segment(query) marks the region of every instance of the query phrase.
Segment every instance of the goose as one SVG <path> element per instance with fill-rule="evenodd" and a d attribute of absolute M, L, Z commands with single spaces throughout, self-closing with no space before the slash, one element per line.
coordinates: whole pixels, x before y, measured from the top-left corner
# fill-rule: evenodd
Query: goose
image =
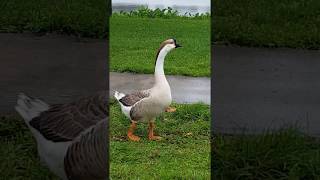
<path fill-rule="evenodd" d="M 108 124 L 107 109 L 107 92 L 99 93 L 92 96 L 82 98 L 77 101 L 71 103 L 50 105 L 38 99 L 30 97 L 22 93 L 18 95 L 17 105 L 15 107 L 16 111 L 21 115 L 36 140 L 38 153 L 40 157 L 41 162 L 46 164 L 52 172 L 64 180 L 107 180 L 107 128 Z"/>
<path fill-rule="evenodd" d="M 169 84 L 165 76 L 164 69 L 164 61 L 167 54 L 172 50 L 176 48 L 183 47 L 177 44 L 175 39 L 168 39 L 161 43 L 160 47 L 158 50 L 156 57 L 154 76 L 155 82 L 152 88 L 145 90 L 137 91 L 130 94 L 126 94 L 115 91 L 114 96 L 116 98 L 120 105 L 122 112 L 131 122 L 130 126 L 127 133 L 127 137 L 132 141 L 139 141 L 141 137 L 134 135 L 134 131 L 136 128 L 138 122 L 149 122 L 148 132 L 148 136 L 149 140 L 160 140 L 162 137 L 154 135 L 155 122 L 155 118 L 161 113 L 165 111 L 174 113 L 175 109 L 168 106 L 172 103 L 171 90 Z"/>

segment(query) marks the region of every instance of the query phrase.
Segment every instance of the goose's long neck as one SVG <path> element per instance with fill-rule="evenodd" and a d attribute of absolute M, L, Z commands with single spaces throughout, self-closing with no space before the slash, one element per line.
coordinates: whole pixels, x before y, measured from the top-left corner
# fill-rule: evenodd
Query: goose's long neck
<path fill-rule="evenodd" d="M 155 79 L 156 85 L 158 84 L 162 84 L 163 82 L 167 83 L 167 82 L 164 71 L 164 64 L 165 56 L 166 56 L 168 52 L 167 51 L 162 49 L 159 53 L 156 61 L 155 72 Z"/>

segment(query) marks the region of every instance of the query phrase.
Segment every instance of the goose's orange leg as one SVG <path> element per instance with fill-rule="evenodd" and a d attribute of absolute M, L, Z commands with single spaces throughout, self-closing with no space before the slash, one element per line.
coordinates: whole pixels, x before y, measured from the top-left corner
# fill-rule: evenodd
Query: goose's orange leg
<path fill-rule="evenodd" d="M 155 136 L 154 134 L 154 130 L 155 126 L 154 122 L 149 122 L 148 134 L 149 140 L 159 140 L 162 138 L 159 136 Z"/>
<path fill-rule="evenodd" d="M 128 130 L 128 135 L 127 133 L 128 138 L 132 141 L 139 141 L 140 139 L 141 138 L 133 134 L 135 129 L 136 129 L 137 123 L 136 121 L 131 121 L 131 124 Z"/>
<path fill-rule="evenodd" d="M 176 110 L 176 108 L 172 107 L 171 108 L 170 106 L 166 108 L 165 112 L 175 112 Z"/>

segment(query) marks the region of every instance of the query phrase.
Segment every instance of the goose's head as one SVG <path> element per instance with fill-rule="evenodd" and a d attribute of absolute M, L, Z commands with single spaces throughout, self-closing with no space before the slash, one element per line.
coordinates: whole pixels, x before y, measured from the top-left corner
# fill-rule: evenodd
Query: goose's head
<path fill-rule="evenodd" d="M 172 39 L 164 40 L 166 41 L 162 42 L 160 46 L 159 51 L 163 50 L 167 52 L 168 52 L 176 48 L 182 47 L 181 45 L 177 44 L 176 40 L 173 38 Z"/>
<path fill-rule="evenodd" d="M 178 48 L 183 46 L 178 45 L 176 40 L 172 38 L 173 39 L 168 39 L 162 42 L 159 49 L 158 50 L 155 63 L 156 65 L 158 58 L 162 59 L 161 58 L 165 59 L 163 58 L 173 49 Z"/>
<path fill-rule="evenodd" d="M 165 56 L 172 50 L 176 48 L 183 47 L 179 45 L 174 38 L 171 39 L 165 40 L 165 41 L 161 43 L 160 48 L 158 50 L 155 63 L 155 74 L 164 74 L 163 67 Z"/>

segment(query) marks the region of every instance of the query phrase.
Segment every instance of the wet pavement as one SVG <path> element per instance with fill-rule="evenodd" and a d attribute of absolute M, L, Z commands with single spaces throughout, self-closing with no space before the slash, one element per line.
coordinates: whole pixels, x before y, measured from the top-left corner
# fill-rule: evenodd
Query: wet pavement
<path fill-rule="evenodd" d="M 173 101 L 179 103 L 196 103 L 200 102 L 210 104 L 210 78 L 202 77 L 198 78 L 182 76 L 175 76 L 165 75 L 170 85 Z M 154 82 L 154 74 L 140 74 L 126 73 L 122 73 L 110 72 L 110 95 L 113 96 L 115 90 L 120 92 L 127 93 L 145 89 L 151 88 Z"/>
<path fill-rule="evenodd" d="M 289 127 L 297 127 L 302 131 L 314 136 L 320 136 L 320 51 L 314 50 L 299 50 L 279 48 L 279 49 L 256 48 L 234 47 L 215 46 L 212 53 L 214 57 L 214 71 L 215 79 L 212 80 L 213 90 L 212 104 L 214 105 L 213 124 L 214 132 L 219 133 L 260 133 L 268 130 L 271 131 Z"/>
<path fill-rule="evenodd" d="M 39 97 L 50 104 L 57 103 L 69 102 L 82 96 L 94 94 L 94 92 L 106 89 L 107 83 L 106 77 L 107 73 L 107 69 L 106 65 L 107 61 L 107 44 L 106 40 L 101 40 L 78 38 L 68 36 L 49 34 L 51 35 L 39 36 L 26 33 L 22 34 L 0 33 L 0 113 L 5 114 L 14 113 L 14 107 L 18 93 L 23 92 L 31 96 Z"/>
<path fill-rule="evenodd" d="M 303 131 L 314 136 L 320 136 L 320 51 L 312 50 L 277 49 L 257 48 L 214 46 L 212 54 L 214 58 L 214 78 L 211 82 L 213 95 L 211 103 L 214 111 L 212 125 L 215 133 L 259 133 L 269 130 L 277 130 L 281 128 L 293 126 L 299 127 Z M 37 36 L 29 34 L 0 34 L 0 114 L 13 113 L 16 100 L 16 95 L 20 92 L 24 92 L 32 96 L 39 97 L 51 104 L 56 103 L 69 102 L 82 96 L 91 94 L 97 91 L 105 90 L 107 85 L 106 77 L 107 73 L 107 40 L 80 39 L 66 36 L 55 35 Z M 210 105 L 210 78 L 197 78 L 178 76 L 167 76 L 172 89 L 173 100 L 179 103 L 191 103 L 201 101 Z M 129 92 L 136 90 L 150 88 L 153 82 L 153 75 L 142 75 L 111 73 L 110 81 L 111 95 L 115 89 L 122 92 Z"/>

